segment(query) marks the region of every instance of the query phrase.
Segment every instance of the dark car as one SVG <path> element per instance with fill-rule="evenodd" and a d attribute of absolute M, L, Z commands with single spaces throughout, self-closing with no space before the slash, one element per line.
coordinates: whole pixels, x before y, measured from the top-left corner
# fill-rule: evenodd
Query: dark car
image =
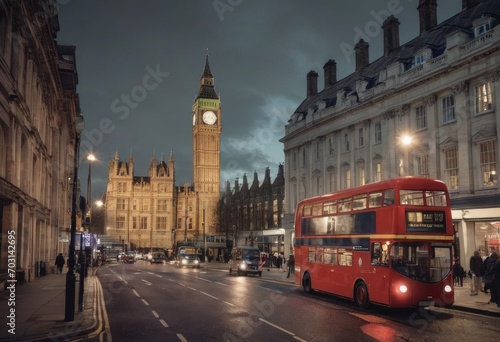
<path fill-rule="evenodd" d="M 156 263 L 164 263 L 165 259 L 166 259 L 164 254 L 162 253 L 154 253 L 151 258 L 150 261 L 151 264 Z"/>
<path fill-rule="evenodd" d="M 180 254 L 178 258 L 177 258 L 175 262 L 177 267 L 187 267 L 200 268 L 200 260 L 197 254 Z"/>

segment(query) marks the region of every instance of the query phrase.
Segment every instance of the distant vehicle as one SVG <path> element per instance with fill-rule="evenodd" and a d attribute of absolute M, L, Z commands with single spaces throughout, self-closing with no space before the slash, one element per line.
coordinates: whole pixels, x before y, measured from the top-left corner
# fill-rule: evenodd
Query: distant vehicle
<path fill-rule="evenodd" d="M 166 258 L 164 253 L 154 253 L 151 255 L 151 259 L 149 260 L 151 264 L 156 263 L 164 263 L 164 262 Z"/>
<path fill-rule="evenodd" d="M 131 251 L 126 254 L 124 259 L 124 263 L 134 263 L 136 259 L 135 260 L 136 253 L 132 251 Z"/>
<path fill-rule="evenodd" d="M 176 258 L 175 263 L 176 267 L 187 267 L 200 268 L 200 260 L 198 256 L 198 254 L 181 254 Z"/>
<path fill-rule="evenodd" d="M 262 275 L 262 263 L 261 258 L 260 251 L 257 247 L 244 246 L 240 247 L 234 247 L 231 252 L 231 257 L 229 261 L 229 274 L 231 275 L 233 271 L 236 271 L 238 275 L 244 274 L 245 275 L 251 274 L 258 275 L 260 278 Z"/>

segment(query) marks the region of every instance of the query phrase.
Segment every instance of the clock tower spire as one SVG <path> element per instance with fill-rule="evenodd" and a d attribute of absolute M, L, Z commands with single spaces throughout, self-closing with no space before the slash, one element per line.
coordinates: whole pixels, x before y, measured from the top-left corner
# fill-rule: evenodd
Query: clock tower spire
<path fill-rule="evenodd" d="M 192 135 L 193 133 L 193 172 L 194 189 L 201 201 L 204 196 L 208 200 L 217 202 L 219 196 L 220 186 L 220 147 L 221 125 L 221 105 L 219 97 L 216 92 L 214 86 L 214 78 L 210 68 L 208 53 L 207 53 L 203 72 L 200 78 L 200 86 L 192 108 L 193 124 Z"/>

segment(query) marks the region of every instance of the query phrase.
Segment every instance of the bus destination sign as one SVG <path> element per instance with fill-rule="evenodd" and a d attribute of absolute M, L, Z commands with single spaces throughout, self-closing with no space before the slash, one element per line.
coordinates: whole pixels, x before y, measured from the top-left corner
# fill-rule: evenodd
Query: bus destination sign
<path fill-rule="evenodd" d="M 407 211 L 406 216 L 407 232 L 423 232 L 442 233 L 446 233 L 445 214 L 443 211 Z"/>

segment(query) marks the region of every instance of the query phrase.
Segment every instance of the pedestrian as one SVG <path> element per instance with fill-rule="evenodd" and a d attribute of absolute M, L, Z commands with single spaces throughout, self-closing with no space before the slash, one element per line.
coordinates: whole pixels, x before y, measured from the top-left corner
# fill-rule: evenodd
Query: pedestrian
<path fill-rule="evenodd" d="M 55 266 L 57 267 L 58 274 L 62 274 L 63 267 L 65 263 L 65 260 L 62 253 L 59 253 L 56 258 L 55 262 Z"/>
<path fill-rule="evenodd" d="M 498 308 L 499 306 L 500 308 L 500 258 L 497 253 L 495 263 L 493 263 L 488 271 L 487 271 L 491 279 L 491 295 L 490 302 L 496 302 Z"/>
<path fill-rule="evenodd" d="M 288 261 L 287 260 L 287 265 L 288 269 L 287 278 L 289 278 L 290 274 L 294 274 L 294 263 L 295 265 L 294 254 L 290 255 Z"/>
<path fill-rule="evenodd" d="M 283 259 L 281 254 L 278 254 L 277 261 L 277 267 L 280 271 L 281 270 Z"/>
<path fill-rule="evenodd" d="M 473 256 L 471 256 L 470 261 L 470 266 L 469 264 L 471 275 L 472 273 L 471 287 L 471 291 L 470 295 L 477 295 L 480 290 L 481 292 L 481 270 L 483 262 L 479 251 L 475 251 Z"/>
<path fill-rule="evenodd" d="M 498 294 L 498 289 L 493 288 L 494 268 L 499 259 L 497 251 L 493 251 L 489 257 L 484 261 L 486 271 L 483 277 L 484 285 L 484 292 L 487 293 L 488 288 L 490 291 L 490 300 L 488 304 L 492 302 L 495 303 L 497 302 Z"/>
<path fill-rule="evenodd" d="M 465 274 L 465 270 L 463 268 L 460 264 L 458 260 L 459 259 L 455 259 L 455 263 L 453 267 L 453 273 L 454 285 L 458 286 L 463 287 L 463 279 Z"/>

